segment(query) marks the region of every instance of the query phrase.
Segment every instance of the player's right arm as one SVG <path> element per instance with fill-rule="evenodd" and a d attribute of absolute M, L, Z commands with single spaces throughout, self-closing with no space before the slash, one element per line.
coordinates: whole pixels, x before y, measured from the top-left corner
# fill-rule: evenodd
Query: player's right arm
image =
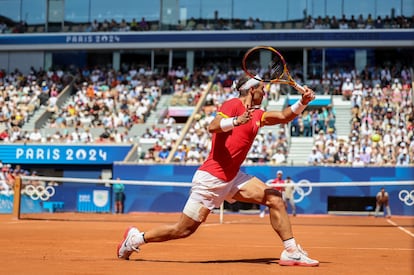
<path fill-rule="evenodd" d="M 268 111 L 263 114 L 262 121 L 262 125 L 267 125 L 284 124 L 289 122 L 295 118 L 298 115 L 303 112 L 303 111 L 311 101 L 315 99 L 315 95 L 313 90 L 305 86 L 305 91 L 300 100 L 299 100 L 291 106 L 287 107 L 281 111 Z"/>
<path fill-rule="evenodd" d="M 220 133 L 229 131 L 233 128 L 246 123 L 251 120 L 252 116 L 253 109 L 249 110 L 248 110 L 240 116 L 235 116 L 231 117 L 221 112 L 219 112 L 215 118 L 213 120 L 208 127 L 208 131 L 211 133 Z"/>

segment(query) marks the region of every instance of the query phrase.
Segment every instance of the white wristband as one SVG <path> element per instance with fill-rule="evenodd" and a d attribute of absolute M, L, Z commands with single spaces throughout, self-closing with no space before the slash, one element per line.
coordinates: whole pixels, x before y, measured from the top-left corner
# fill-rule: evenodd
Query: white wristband
<path fill-rule="evenodd" d="M 234 127 L 233 118 L 231 117 L 229 118 L 222 118 L 220 121 L 220 126 L 223 132 L 227 132 L 233 129 Z"/>
<path fill-rule="evenodd" d="M 292 106 L 291 104 L 291 109 L 293 113 L 297 114 L 301 114 L 307 106 L 308 105 L 303 105 L 299 99 L 297 102 L 295 102 Z"/>

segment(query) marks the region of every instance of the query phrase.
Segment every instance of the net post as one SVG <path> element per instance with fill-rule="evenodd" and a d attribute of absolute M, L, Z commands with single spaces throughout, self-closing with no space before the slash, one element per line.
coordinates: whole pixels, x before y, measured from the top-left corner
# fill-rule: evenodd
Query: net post
<path fill-rule="evenodd" d="M 13 218 L 18 220 L 20 219 L 20 215 L 21 195 L 21 184 L 22 182 L 21 177 L 16 177 L 14 185 L 14 189 L 13 208 Z"/>
<path fill-rule="evenodd" d="M 224 212 L 224 201 L 220 206 L 220 224 L 223 224 Z"/>

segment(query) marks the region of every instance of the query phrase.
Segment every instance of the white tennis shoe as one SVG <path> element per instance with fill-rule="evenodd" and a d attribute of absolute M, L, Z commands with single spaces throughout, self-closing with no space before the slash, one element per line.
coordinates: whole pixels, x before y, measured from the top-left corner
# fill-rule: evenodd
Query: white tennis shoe
<path fill-rule="evenodd" d="M 117 249 L 117 255 L 119 259 L 129 260 L 130 255 L 134 252 L 139 252 L 139 247 L 137 247 L 133 246 L 133 239 L 135 239 L 141 237 L 142 233 L 136 228 L 131 226 L 125 231 L 123 240 L 121 242 L 118 246 Z"/>
<path fill-rule="evenodd" d="M 296 250 L 293 252 L 289 252 L 286 250 L 283 251 L 280 258 L 279 263 L 279 265 L 284 266 L 299 266 L 312 267 L 317 266 L 319 265 L 319 261 L 309 258 L 307 252 L 302 249 L 300 245 L 298 245 Z"/>

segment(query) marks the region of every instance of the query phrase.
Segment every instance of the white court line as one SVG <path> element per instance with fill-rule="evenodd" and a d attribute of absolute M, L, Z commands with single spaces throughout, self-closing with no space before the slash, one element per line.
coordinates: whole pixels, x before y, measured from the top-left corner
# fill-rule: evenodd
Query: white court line
<path fill-rule="evenodd" d="M 400 226 L 391 220 L 389 219 L 387 219 L 387 222 L 396 227 L 407 234 L 414 238 L 414 233 L 413 233 L 401 226 Z"/>
<path fill-rule="evenodd" d="M 342 250 L 359 251 L 414 251 L 414 248 L 400 248 L 380 247 L 341 247 Z M 272 248 L 282 248 L 282 245 L 277 245 L 276 241 L 275 244 L 246 244 L 238 243 L 237 246 L 239 248 L 259 248 L 263 249 Z M 307 246 L 306 249 L 316 249 L 337 250 L 339 247 L 324 246 Z M 196 245 L 193 243 L 178 243 L 174 242 L 174 244 L 170 243 L 167 245 L 172 245 L 176 246 L 187 247 L 191 246 L 193 247 Z M 213 245 L 218 248 L 225 248 L 230 246 L 227 244 L 221 244 L 217 243 Z M 197 243 L 196 246 L 201 247 L 211 247 L 211 244 L 205 244 Z M 166 245 L 168 243 L 163 243 Z"/>
<path fill-rule="evenodd" d="M 407 234 L 414 238 L 414 233 L 413 233 L 401 226 L 400 226 L 391 220 L 389 219 L 387 219 L 387 222 L 401 230 Z M 250 219 L 241 219 L 243 220 L 229 221 L 223 223 L 228 224 L 230 224 L 244 222 L 248 222 L 252 220 Z M 222 225 L 219 223 L 217 223 L 212 224 L 206 224 L 203 226 L 215 226 Z"/>

